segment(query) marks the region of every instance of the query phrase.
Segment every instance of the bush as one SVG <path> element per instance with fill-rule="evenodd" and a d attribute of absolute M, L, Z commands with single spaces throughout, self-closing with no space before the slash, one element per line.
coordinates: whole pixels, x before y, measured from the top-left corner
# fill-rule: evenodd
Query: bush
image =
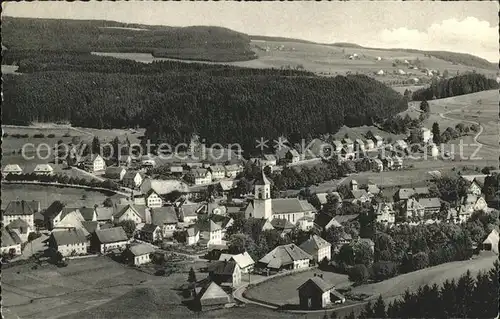
<path fill-rule="evenodd" d="M 369 273 L 367 267 L 362 264 L 358 264 L 354 266 L 348 271 L 349 280 L 352 281 L 357 284 L 366 283 L 369 277 Z"/>
<path fill-rule="evenodd" d="M 10 135 L 8 133 L 4 132 L 2 136 L 4 137 L 8 137 Z"/>
<path fill-rule="evenodd" d="M 28 134 L 24 134 L 19 137 L 25 138 L 28 138 L 30 136 Z"/>
<path fill-rule="evenodd" d="M 371 267 L 371 277 L 373 280 L 380 281 L 390 278 L 394 277 L 397 273 L 397 267 L 396 263 L 389 261 L 379 261 L 374 263 Z"/>
<path fill-rule="evenodd" d="M 66 133 L 62 136 L 65 137 L 70 137 L 72 136 L 68 133 Z"/>
<path fill-rule="evenodd" d="M 54 138 L 55 136 L 55 134 L 48 134 L 47 137 L 50 138 Z"/>
<path fill-rule="evenodd" d="M 36 133 L 38 134 L 34 134 L 33 137 L 34 138 L 44 138 L 45 136 L 45 135 L 41 133 Z"/>

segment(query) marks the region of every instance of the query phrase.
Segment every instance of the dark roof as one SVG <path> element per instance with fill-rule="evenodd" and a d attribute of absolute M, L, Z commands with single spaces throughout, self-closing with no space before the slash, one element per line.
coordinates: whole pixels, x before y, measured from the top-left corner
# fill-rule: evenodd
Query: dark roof
<path fill-rule="evenodd" d="M 154 252 L 155 252 L 155 250 L 151 245 L 143 244 L 138 244 L 130 247 L 129 250 L 134 256 L 140 256 L 150 254 Z"/>
<path fill-rule="evenodd" d="M 201 231 L 197 228 L 199 227 L 194 226 L 187 229 L 187 234 L 189 237 L 193 237 L 194 236 Z"/>
<path fill-rule="evenodd" d="M 231 221 L 232 218 L 231 217 L 214 214 L 209 219 L 223 228 L 225 228 L 227 224 Z"/>
<path fill-rule="evenodd" d="M 337 222 L 341 224 L 344 223 L 349 222 L 358 218 L 359 214 L 352 214 L 348 215 L 338 215 L 333 218 L 337 221 Z"/>
<path fill-rule="evenodd" d="M 320 249 L 327 247 L 331 247 L 331 244 L 322 238 L 316 235 L 312 235 L 309 239 L 302 243 L 299 247 L 311 255 L 315 253 Z"/>
<path fill-rule="evenodd" d="M 266 176 L 263 170 L 258 176 L 254 182 L 254 185 L 269 185 L 271 184 L 267 177 Z"/>
<path fill-rule="evenodd" d="M 234 260 L 230 260 L 228 261 L 218 261 L 212 264 L 208 267 L 209 272 L 214 274 L 217 275 L 231 275 L 234 273 L 236 266 L 237 268 L 237 264 Z"/>
<path fill-rule="evenodd" d="M 299 290 L 306 286 L 311 284 L 316 287 L 323 293 L 329 291 L 333 288 L 333 285 L 328 283 L 320 277 L 319 276 L 315 276 L 309 279 L 296 289 L 298 289 Z"/>
<path fill-rule="evenodd" d="M 175 208 L 171 206 L 163 206 L 165 207 L 156 208 L 152 208 L 151 211 L 151 217 L 153 224 L 161 225 L 166 224 L 174 224 L 178 223 L 178 220 L 177 215 L 175 211 Z"/>
<path fill-rule="evenodd" d="M 320 212 L 320 213 L 316 215 L 316 218 L 314 222 L 316 224 L 320 227 L 323 228 L 327 226 L 329 222 L 333 219 L 333 216 L 330 216 L 329 214 L 322 212 Z"/>
<path fill-rule="evenodd" d="M 137 174 L 141 175 L 142 176 L 138 171 L 130 170 L 128 170 L 124 175 L 123 180 L 130 179 L 134 179 Z"/>
<path fill-rule="evenodd" d="M 51 235 L 55 242 L 58 246 L 65 245 L 75 244 L 80 243 L 85 243 L 87 239 L 85 235 L 81 229 L 75 228 L 69 228 L 71 229 L 53 231 Z"/>
<path fill-rule="evenodd" d="M 294 227 L 294 225 L 286 219 L 285 219 L 276 218 L 271 221 L 271 225 L 276 229 L 280 230 L 293 229 Z"/>
<path fill-rule="evenodd" d="M 110 228 L 104 229 L 96 230 L 95 234 L 96 232 L 97 237 L 101 243 L 110 243 L 122 241 L 127 241 L 128 239 L 126 234 L 123 228 L 121 226 L 119 227 Z"/>
<path fill-rule="evenodd" d="M 83 221 L 82 224 L 85 229 L 90 233 L 92 233 L 96 231 L 98 227 L 98 222 L 96 221 Z"/>
<path fill-rule="evenodd" d="M 3 215 L 33 215 L 35 212 L 34 208 L 33 210 L 33 205 L 26 201 L 22 200 L 20 201 L 12 201 L 8 204 L 3 213 Z"/>
<path fill-rule="evenodd" d="M 29 227 L 28 223 L 24 220 L 20 218 L 17 219 L 9 223 L 7 226 L 8 229 L 14 229 L 27 228 Z"/>
<path fill-rule="evenodd" d="M 312 256 L 305 252 L 294 244 L 290 244 L 286 245 L 282 245 L 277 247 L 270 252 L 258 261 L 270 268 L 278 269 L 295 261 L 307 259 L 312 259 Z"/>
<path fill-rule="evenodd" d="M 79 208 L 79 210 L 81 214 L 86 221 L 92 221 L 95 210 L 96 209 L 92 208 L 82 207 L 83 208 Z"/>
<path fill-rule="evenodd" d="M 43 215 L 48 218 L 52 218 L 56 216 L 61 212 L 64 207 L 64 204 L 59 201 L 54 201 L 45 211 Z"/>
<path fill-rule="evenodd" d="M 137 211 L 133 205 L 129 204 L 122 205 L 118 204 L 119 205 L 115 205 L 115 213 L 113 214 L 114 218 L 119 218 L 126 212 L 130 209 L 139 216 L 141 215 L 137 212 Z"/>
<path fill-rule="evenodd" d="M 210 281 L 211 282 L 205 283 L 198 294 L 198 297 L 202 306 L 217 305 L 223 305 L 231 302 L 231 297 L 219 286 L 215 283 Z"/>
<path fill-rule="evenodd" d="M 94 210 L 96 210 L 97 220 L 100 221 L 105 221 L 110 220 L 113 218 L 114 208 L 112 207 L 98 207 Z"/>
<path fill-rule="evenodd" d="M 107 167 L 105 171 L 105 175 L 109 177 L 112 177 L 119 178 L 123 170 L 125 170 L 125 168 L 121 167 L 117 167 L 113 166 L 111 167 Z"/>

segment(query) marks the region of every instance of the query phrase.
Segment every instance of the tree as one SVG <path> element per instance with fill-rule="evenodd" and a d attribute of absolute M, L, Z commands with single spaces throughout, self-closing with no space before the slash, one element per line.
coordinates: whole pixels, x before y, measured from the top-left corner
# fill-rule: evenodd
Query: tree
<path fill-rule="evenodd" d="M 444 79 L 448 78 L 449 74 L 449 71 L 445 69 L 443 72 L 442 76 L 444 77 L 442 78 L 446 78 Z"/>
<path fill-rule="evenodd" d="M 436 122 L 435 121 L 432 127 L 433 138 L 433 142 L 438 145 L 441 143 L 441 137 L 440 133 L 439 124 Z"/>
<path fill-rule="evenodd" d="M 376 318 L 386 318 L 386 310 L 385 303 L 381 295 L 380 294 L 377 300 L 374 305 L 373 310 L 373 317 Z"/>
<path fill-rule="evenodd" d="M 427 101 L 425 100 L 423 100 L 420 104 L 420 110 L 425 113 L 429 113 L 430 111 L 430 107 Z"/>
<path fill-rule="evenodd" d="M 354 265 L 354 250 L 352 246 L 347 244 L 344 244 L 340 249 L 339 253 L 337 255 L 337 261 L 345 265 Z"/>
<path fill-rule="evenodd" d="M 397 274 L 397 264 L 391 261 L 379 261 L 374 263 L 371 267 L 371 271 L 373 275 L 373 279 L 377 281 L 381 281 L 386 279 L 391 278 Z"/>
<path fill-rule="evenodd" d="M 184 175 L 184 180 L 189 184 L 194 184 L 195 182 L 195 178 L 193 173 L 191 172 L 189 172 Z"/>
<path fill-rule="evenodd" d="M 196 276 L 196 274 L 193 268 L 194 267 L 191 267 L 188 274 L 188 282 L 191 283 L 195 283 L 197 281 Z"/>
<path fill-rule="evenodd" d="M 92 141 L 92 154 L 101 154 L 101 148 L 100 141 L 98 137 L 99 136 L 94 136 L 93 140 Z"/>
<path fill-rule="evenodd" d="M 124 230 L 127 235 L 128 238 L 131 238 L 136 228 L 136 225 L 134 221 L 132 220 L 124 220 L 122 221 L 117 223 L 116 226 L 121 226 Z"/>
<path fill-rule="evenodd" d="M 363 241 L 364 242 L 359 242 L 355 244 L 354 249 L 354 262 L 357 264 L 363 264 L 367 266 L 371 264 L 373 260 L 373 254 L 371 248 L 369 244 Z"/>
<path fill-rule="evenodd" d="M 107 197 L 103 202 L 103 206 L 106 207 L 113 207 L 114 205 L 114 204 L 111 198 L 109 197 Z"/>
<path fill-rule="evenodd" d="M 411 259 L 412 269 L 413 270 L 417 270 L 425 268 L 429 266 L 429 258 L 427 253 L 425 252 L 421 252 L 414 254 Z"/>
<path fill-rule="evenodd" d="M 367 267 L 363 264 L 357 264 L 352 267 L 349 271 L 349 280 L 352 281 L 357 284 L 364 283 L 369 279 L 369 273 Z"/>

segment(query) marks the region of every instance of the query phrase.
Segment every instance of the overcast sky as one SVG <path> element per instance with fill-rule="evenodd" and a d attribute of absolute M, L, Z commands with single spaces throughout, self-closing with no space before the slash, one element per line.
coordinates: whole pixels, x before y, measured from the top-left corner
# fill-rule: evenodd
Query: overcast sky
<path fill-rule="evenodd" d="M 326 43 L 339 42 L 350 42 L 368 46 L 388 48 L 392 47 L 451 51 L 469 53 L 497 62 L 499 57 L 498 44 L 498 1 L 420 2 L 376 2 L 352 1 L 348 2 L 142 2 L 36 2 L 2 3 L 3 15 L 22 17 L 85 19 L 101 19 L 132 23 L 167 25 L 171 26 L 214 25 L 227 27 L 247 34 L 291 37 Z"/>

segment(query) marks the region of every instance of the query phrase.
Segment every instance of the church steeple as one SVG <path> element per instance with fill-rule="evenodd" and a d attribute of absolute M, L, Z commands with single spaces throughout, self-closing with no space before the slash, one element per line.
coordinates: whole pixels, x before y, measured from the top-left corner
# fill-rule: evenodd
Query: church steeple
<path fill-rule="evenodd" d="M 255 182 L 254 187 L 254 199 L 253 203 L 254 211 L 252 217 L 269 219 L 272 215 L 272 209 L 271 188 L 271 184 L 263 171 L 258 177 Z"/>
<path fill-rule="evenodd" d="M 264 172 L 263 170 L 256 180 L 254 185 L 258 185 L 261 186 L 265 185 L 269 185 L 271 184 L 269 180 L 267 178 Z"/>

